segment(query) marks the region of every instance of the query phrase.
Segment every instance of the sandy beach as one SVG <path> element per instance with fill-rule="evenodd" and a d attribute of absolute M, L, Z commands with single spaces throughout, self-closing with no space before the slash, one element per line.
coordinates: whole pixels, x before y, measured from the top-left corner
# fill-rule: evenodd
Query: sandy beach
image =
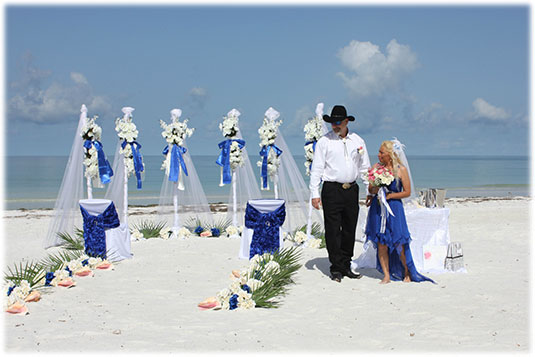
<path fill-rule="evenodd" d="M 133 259 L 117 262 L 113 271 L 96 271 L 94 277 L 76 278 L 77 286 L 69 289 L 51 288 L 44 290 L 41 302 L 27 304 L 31 314 L 24 316 L 4 315 L 4 348 L 6 352 L 124 352 L 128 353 L 159 352 L 305 352 L 310 353 L 379 352 L 435 352 L 448 353 L 469 352 L 528 353 L 532 348 L 530 317 L 530 272 L 531 268 L 530 221 L 531 198 L 447 199 L 445 204 L 450 210 L 449 228 L 451 239 L 462 243 L 467 273 L 428 274 L 437 284 L 396 282 L 380 286 L 381 275 L 373 269 L 362 270 L 364 277 L 358 280 L 343 279 L 340 284 L 331 281 L 328 275 L 329 264 L 326 249 L 303 248 L 301 266 L 295 281 L 279 308 L 225 311 L 200 311 L 196 304 L 228 286 L 231 270 L 247 267 L 247 261 L 238 259 L 239 239 L 219 238 L 151 239 L 132 242 Z M 4 268 L 15 263 L 39 259 L 46 254 L 41 245 L 53 210 L 14 210 L 3 212 L 4 235 Z M 155 208 L 130 208 L 130 224 L 142 219 L 155 219 Z M 362 250 L 362 242 L 355 243 L 355 259 Z"/>

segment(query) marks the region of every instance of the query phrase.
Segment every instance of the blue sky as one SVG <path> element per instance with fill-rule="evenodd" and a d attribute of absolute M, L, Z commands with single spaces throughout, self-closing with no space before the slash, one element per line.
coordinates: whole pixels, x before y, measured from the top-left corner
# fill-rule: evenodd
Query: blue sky
<path fill-rule="evenodd" d="M 165 145 L 158 120 L 169 121 L 171 108 L 180 108 L 196 132 L 187 142 L 192 155 L 218 155 L 217 143 L 223 139 L 217 125 L 232 107 L 241 111 L 240 125 L 250 153 L 259 150 L 257 129 L 261 125 L 264 112 L 271 106 L 281 113 L 283 134 L 293 154 L 303 154 L 304 124 L 311 117 L 318 102 L 324 102 L 327 113 L 335 104 L 342 104 L 358 119 L 349 126 L 365 139 L 373 160 L 381 141 L 396 137 L 406 144 L 408 155 L 529 155 L 529 96 L 530 82 L 529 53 L 529 6 L 361 6 L 355 5 L 331 6 L 112 6 L 5 6 L 5 10 L 6 155 L 36 155 L 35 146 L 27 143 L 40 143 L 37 155 L 69 155 L 81 104 L 87 104 L 89 116 L 99 115 L 98 123 L 104 128 L 102 142 L 109 157 L 113 155 L 117 139 L 113 124 L 124 106 L 134 107 L 133 119 L 140 131 L 139 140 L 144 155 L 159 155 Z"/>

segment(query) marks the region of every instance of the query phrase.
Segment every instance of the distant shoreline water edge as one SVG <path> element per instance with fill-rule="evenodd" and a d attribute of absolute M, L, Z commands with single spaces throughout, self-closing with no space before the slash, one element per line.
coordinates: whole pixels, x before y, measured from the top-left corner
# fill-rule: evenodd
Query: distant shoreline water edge
<path fill-rule="evenodd" d="M 463 197 L 504 197 L 531 196 L 529 176 L 530 158 L 526 156 L 409 156 L 412 177 L 417 191 L 428 188 L 446 188 L 446 198 Z M 26 209 L 53 208 L 59 191 L 68 157 L 64 156 L 8 156 L 5 161 L 5 186 L 4 209 Z M 144 206 L 157 205 L 164 174 L 161 168 L 162 156 L 149 156 L 144 156 L 145 170 L 143 189 L 137 190 L 133 178 L 129 183 L 129 204 L 133 206 Z M 230 186 L 219 187 L 220 169 L 216 164 L 214 156 L 193 155 L 192 159 L 209 203 L 225 203 L 229 201 Z M 307 185 L 309 177 L 305 175 L 304 155 L 293 155 L 296 163 Z M 256 163 L 261 157 L 249 154 L 258 185 L 260 185 L 259 170 Z M 95 198 L 103 197 L 105 193 L 105 189 L 94 189 Z M 274 197 L 272 191 L 263 191 L 262 195 L 266 198 Z M 365 194 L 361 184 L 360 195 L 362 199 Z M 370 157 L 373 164 L 376 157 Z"/>

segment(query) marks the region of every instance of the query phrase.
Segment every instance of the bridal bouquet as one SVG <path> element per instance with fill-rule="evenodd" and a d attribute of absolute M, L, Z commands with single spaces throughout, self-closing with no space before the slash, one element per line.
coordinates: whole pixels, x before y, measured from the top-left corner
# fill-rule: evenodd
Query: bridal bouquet
<path fill-rule="evenodd" d="M 258 130 L 260 141 L 259 145 L 263 148 L 268 146 L 274 145 L 277 134 L 277 129 L 282 122 L 281 120 L 277 121 L 278 115 L 280 114 L 270 107 L 266 113 L 263 122 L 262 126 Z M 268 176 L 274 176 L 277 172 L 278 168 L 280 164 L 280 159 L 279 154 L 277 154 L 276 150 L 269 150 L 267 161 L 267 172 Z M 261 168 L 263 164 L 263 160 L 261 160 L 256 163 Z"/>
<path fill-rule="evenodd" d="M 387 168 L 379 163 L 374 164 L 368 171 L 368 180 L 371 185 L 379 187 L 388 186 L 394 179 L 392 172 Z"/>
<path fill-rule="evenodd" d="M 134 108 L 126 107 L 122 109 L 126 116 L 116 119 L 116 125 L 115 129 L 118 134 L 119 139 L 127 143 L 131 143 L 136 141 L 138 135 L 138 131 L 135 124 L 132 121 L 131 110 L 132 112 Z M 124 155 L 124 162 L 127 169 L 127 174 L 129 178 L 135 171 L 134 160 L 134 156 L 131 145 L 124 145 L 124 147 L 121 147 L 119 152 Z M 142 162 L 142 157 L 140 156 L 142 166 L 144 166 Z"/>
<path fill-rule="evenodd" d="M 99 178 L 98 155 L 97 149 L 92 145 L 89 149 L 85 147 L 85 157 L 83 163 L 86 169 L 85 172 L 85 176 L 92 179 L 96 180 Z M 83 140 L 86 141 L 88 140 L 92 142 L 96 141 L 100 141 L 101 137 L 102 131 L 101 127 L 95 123 L 98 116 L 93 116 L 93 118 L 88 118 L 82 129 L 80 134 Z"/>
<path fill-rule="evenodd" d="M 322 117 L 323 109 L 323 103 L 319 103 L 316 108 L 316 116 L 310 119 L 306 124 L 304 128 L 306 142 L 304 146 L 305 152 L 305 157 L 306 161 L 304 164 L 306 168 L 306 174 L 310 176 L 310 170 L 312 163 L 314 155 L 315 146 L 316 142 L 320 139 L 323 134 L 323 121 Z"/>

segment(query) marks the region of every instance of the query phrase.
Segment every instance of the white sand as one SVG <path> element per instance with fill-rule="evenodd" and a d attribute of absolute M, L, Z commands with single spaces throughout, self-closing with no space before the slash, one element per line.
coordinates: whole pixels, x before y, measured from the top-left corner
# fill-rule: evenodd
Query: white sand
<path fill-rule="evenodd" d="M 72 289 L 55 288 L 47 290 L 40 302 L 27 304 L 31 314 L 24 316 L 4 315 L 4 347 L 7 352 L 176 352 L 231 351 L 238 352 L 279 351 L 320 353 L 365 352 L 513 352 L 527 352 L 531 350 L 530 309 L 530 253 L 529 198 L 476 201 L 448 200 L 451 240 L 462 242 L 467 273 L 429 274 L 439 284 L 394 282 L 388 285 L 379 285 L 380 275 L 370 268 L 360 280 L 344 279 L 340 285 L 327 277 L 329 265 L 326 250 L 303 249 L 302 267 L 296 275 L 297 284 L 291 287 L 280 308 L 225 311 L 199 311 L 196 304 L 227 286 L 231 270 L 245 267 L 247 263 L 237 258 L 240 240 L 195 238 L 184 240 L 151 239 L 132 243 L 133 259 L 117 264 L 114 271 L 96 271 L 94 277 L 76 279 L 78 285 Z M 5 265 L 43 257 L 42 240 L 48 226 L 51 211 L 4 211 Z M 153 216 L 146 214 L 131 216 L 130 223 Z M 362 244 L 356 241 L 355 258 L 362 250 Z"/>

